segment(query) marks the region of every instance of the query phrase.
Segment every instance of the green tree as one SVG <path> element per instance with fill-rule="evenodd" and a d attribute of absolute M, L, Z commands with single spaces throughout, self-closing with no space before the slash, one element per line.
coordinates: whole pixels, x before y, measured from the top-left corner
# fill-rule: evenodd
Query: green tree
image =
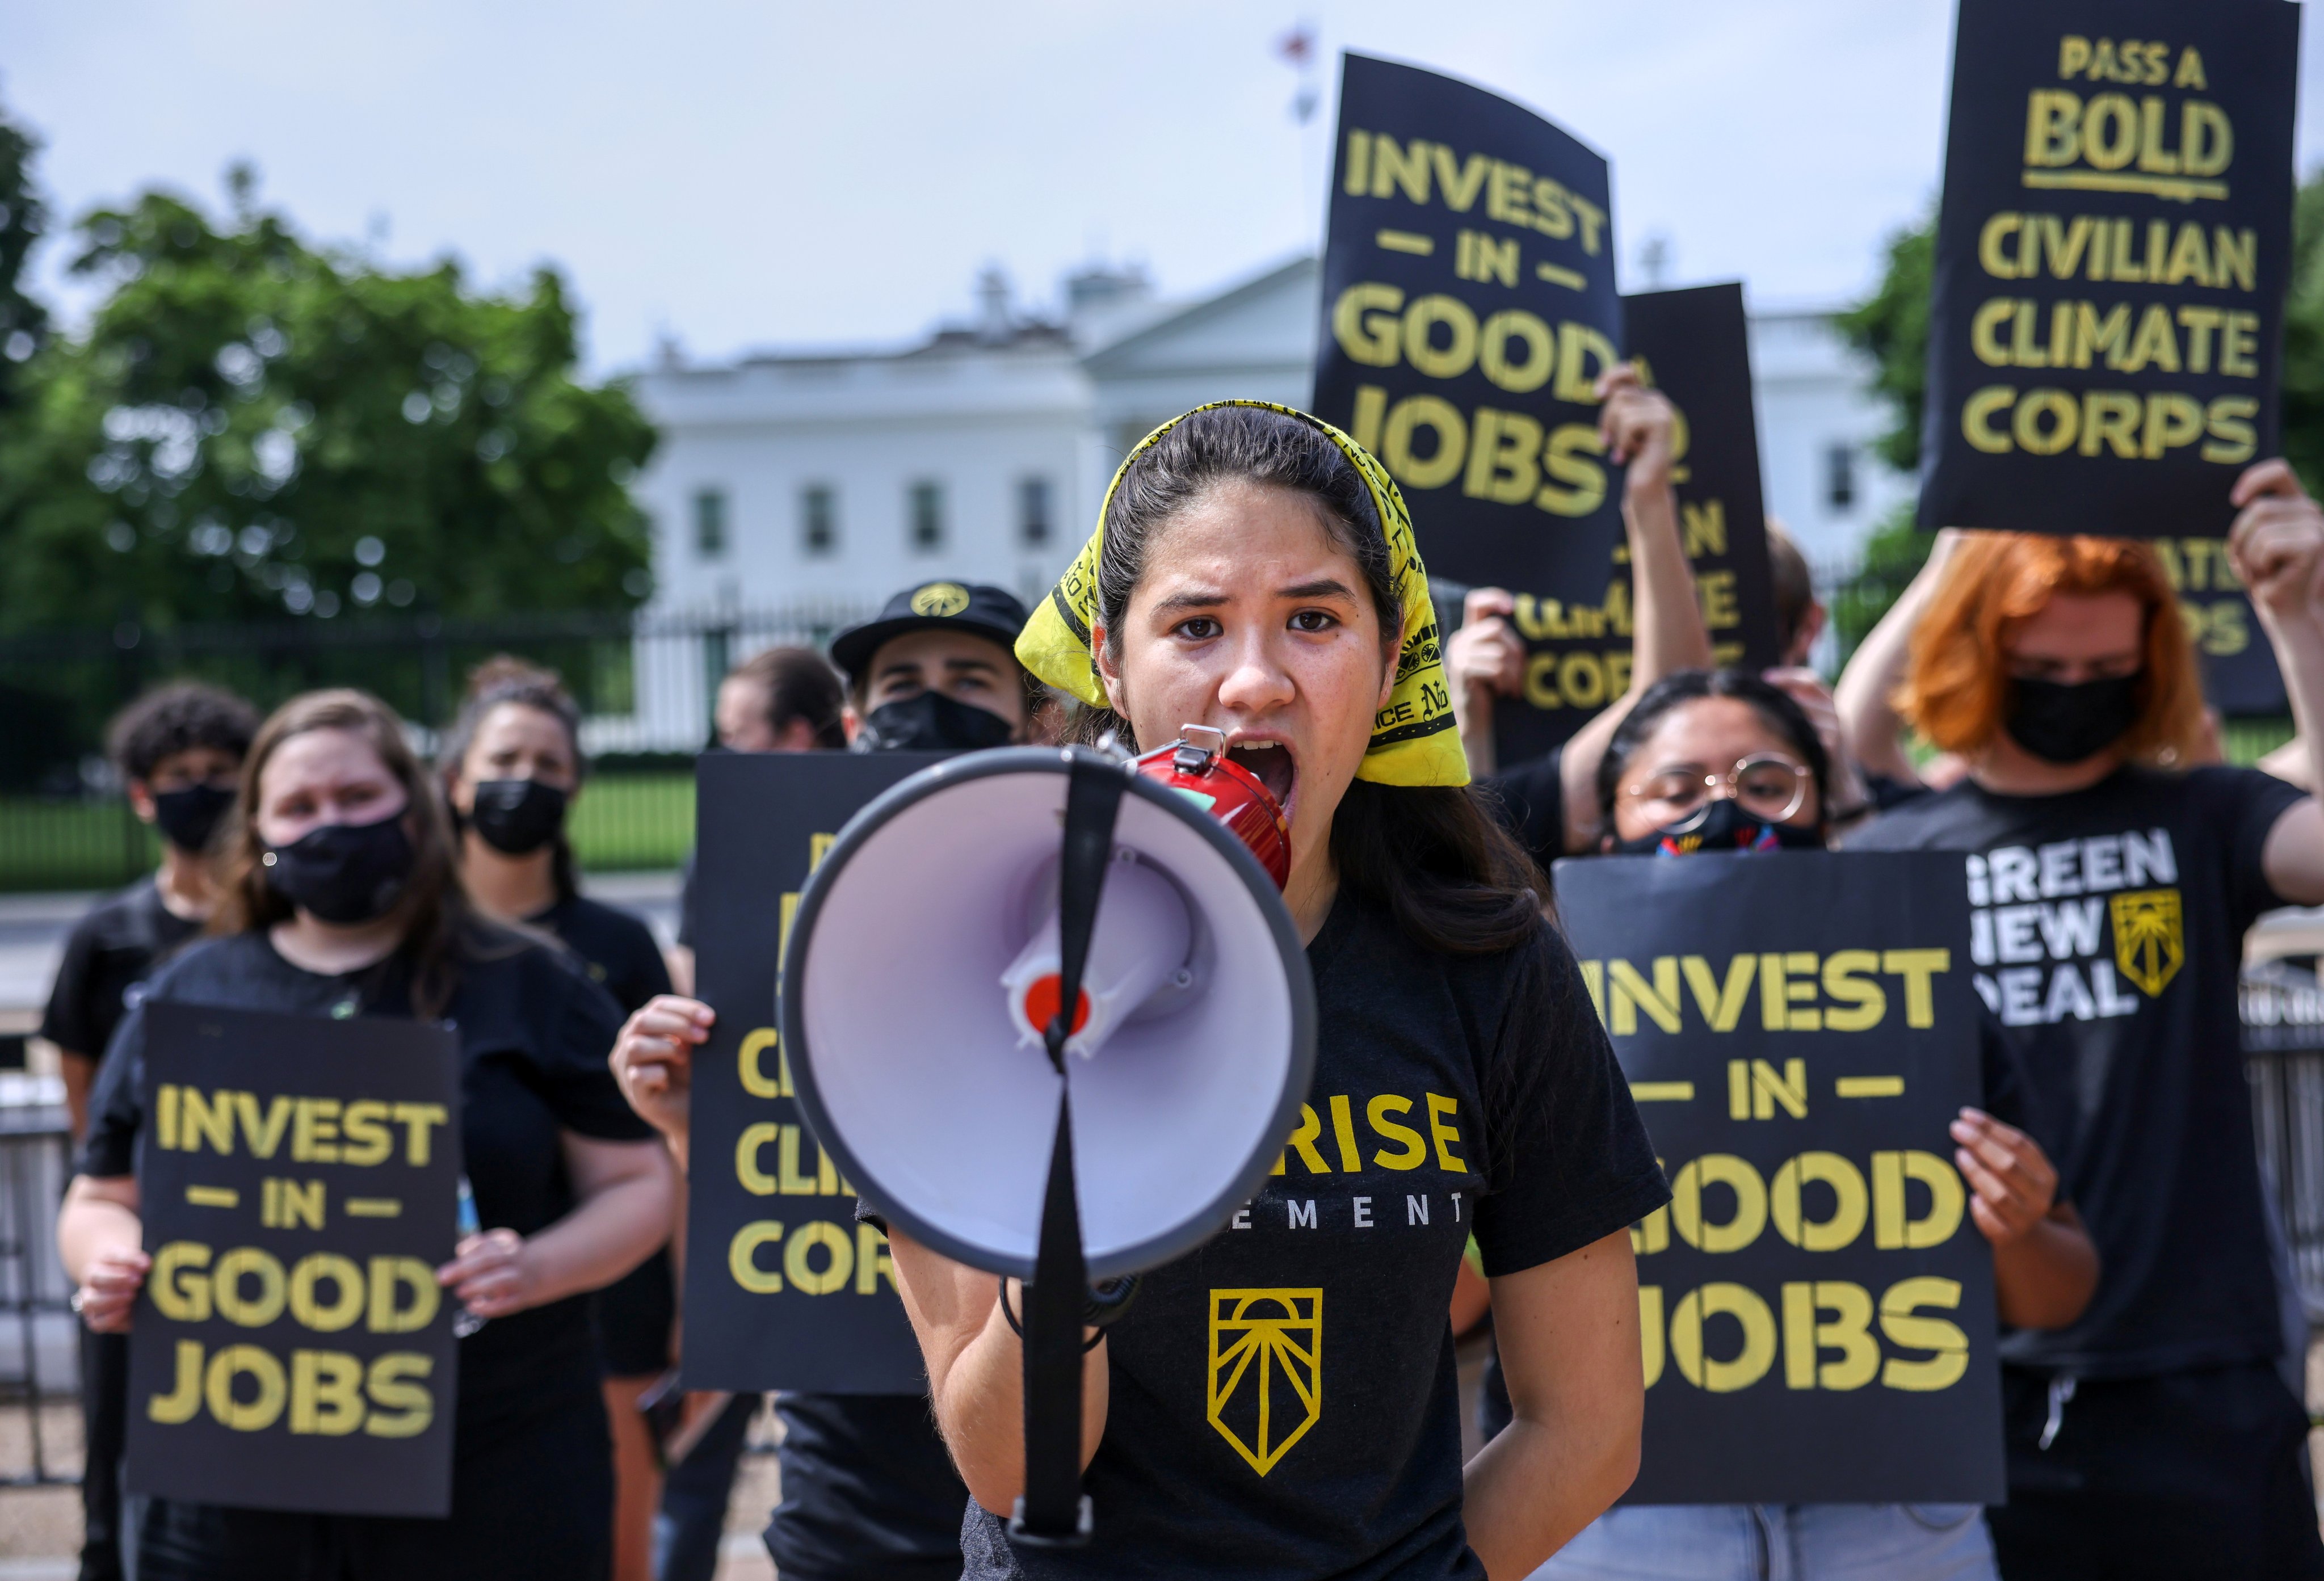
<path fill-rule="evenodd" d="M 0 434 L 0 631 L 86 621 L 164 628 L 190 621 L 334 618 L 372 607 L 475 617 L 512 611 L 627 609 L 650 592 L 648 530 L 624 485 L 651 451 L 655 435 L 620 381 L 592 388 L 576 377 L 576 316 L 557 271 L 539 269 L 521 295 L 472 291 L 454 262 L 400 273 L 354 253 L 310 246 L 283 216 L 258 207 L 251 173 L 230 172 L 231 213 L 221 222 L 160 190 L 80 220 L 72 271 L 106 288 L 85 332 L 52 338 L 25 365 L 22 398 Z"/>
<path fill-rule="evenodd" d="M 1886 244 L 1883 276 L 1872 297 L 1837 318 L 1838 326 L 1853 345 L 1871 357 L 1876 367 L 1874 389 L 1892 408 L 1894 425 L 1876 444 L 1882 459 L 1901 472 L 1917 471 L 1924 397 L 1935 221 L 1932 216 L 1892 234 Z"/>
<path fill-rule="evenodd" d="M 30 253 L 46 228 L 47 210 L 32 180 L 32 165 L 39 146 L 37 139 L 0 115 L 0 413 L 12 405 L 20 366 L 32 357 L 48 334 L 48 317 L 42 306 L 23 290 L 23 276 Z"/>

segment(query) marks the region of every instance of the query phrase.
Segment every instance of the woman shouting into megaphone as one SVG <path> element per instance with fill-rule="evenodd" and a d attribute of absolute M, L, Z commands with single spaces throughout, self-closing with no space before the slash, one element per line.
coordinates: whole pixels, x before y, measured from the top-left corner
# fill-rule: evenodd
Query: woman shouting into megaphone
<path fill-rule="evenodd" d="M 993 1279 L 895 1235 L 899 1282 L 925 1355 L 937 1419 L 973 1496 L 964 1531 L 967 1577 L 1178 1576 L 1468 1577 L 1524 1575 L 1611 1503 L 1636 1473 L 1642 1396 L 1636 1275 L 1625 1227 L 1668 1199 L 1661 1174 L 1568 951 L 1542 915 L 1546 882 L 1472 793 L 1448 704 L 1425 581 L 1401 498 L 1376 461 L 1337 429 L 1284 408 L 1234 401 L 1194 411 L 1150 435 L 1116 475 L 1095 538 L 1018 645 L 1029 669 L 1091 705 L 1083 728 L 1158 746 L 1187 724 L 1213 728 L 1285 807 L 1293 847 L 1286 899 L 1305 943 L 1320 1014 L 1315 1082 L 1276 1174 L 1211 1243 L 1147 1276 L 1136 1303 L 1086 1353 L 1084 1479 L 1098 1516 L 1093 1543 L 1072 1551 L 1016 1545 L 1004 1519 L 1025 1482 L 1020 1347 Z M 1471 1235 L 1488 1273 L 1517 1425 L 1463 1467 L 1447 1299 Z"/>

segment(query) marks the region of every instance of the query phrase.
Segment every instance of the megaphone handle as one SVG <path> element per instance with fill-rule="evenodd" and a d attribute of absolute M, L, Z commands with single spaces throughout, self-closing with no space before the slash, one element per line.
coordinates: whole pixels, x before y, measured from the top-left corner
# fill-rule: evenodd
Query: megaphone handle
<path fill-rule="evenodd" d="M 1028 1548 L 1074 1548 L 1087 1542 L 1093 1526 L 1090 1503 L 1081 1491 L 1083 1365 L 1082 1322 L 1088 1293 L 1074 1186 L 1071 1114 L 1065 1053 L 1111 850 L 1123 780 L 1121 766 L 1093 755 L 1072 753 L 1059 878 L 1059 1007 L 1045 1034 L 1046 1049 L 1061 1079 L 1056 1124 L 1032 1283 L 1026 1289 L 1022 1343 L 1026 1489 L 1011 1515 L 1010 1536 Z"/>
<path fill-rule="evenodd" d="M 1077 1547 L 1087 1541 L 1092 1527 L 1091 1505 L 1080 1484 L 1084 1346 L 1082 1332 L 1087 1301 L 1086 1275 L 1074 1195 L 1070 1107 L 1062 1092 L 1033 1281 L 1025 1288 L 1022 1322 L 1025 1488 L 1009 1523 L 1011 1539 L 1036 1548 Z"/>

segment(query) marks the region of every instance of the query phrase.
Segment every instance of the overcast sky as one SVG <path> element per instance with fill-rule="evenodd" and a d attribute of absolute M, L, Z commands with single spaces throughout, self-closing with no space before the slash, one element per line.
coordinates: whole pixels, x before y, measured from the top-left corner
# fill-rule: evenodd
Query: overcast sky
<path fill-rule="evenodd" d="M 568 0 L 558 7 L 461 0 L 110 0 L 109 4 L 0 6 L 0 103 L 45 139 L 39 177 L 65 216 L 159 181 L 218 205 L 223 169 L 245 157 L 308 234 L 413 264 L 451 252 L 483 282 L 516 282 L 542 260 L 563 267 L 586 308 L 593 367 L 635 366 L 666 332 L 702 359 L 768 345 L 894 343 L 968 313 L 977 269 L 997 261 L 1034 303 L 1054 300 L 1060 274 L 1089 258 L 1142 261 L 1170 296 L 1213 289 L 1318 244 L 1340 49 L 1388 55 L 1462 76 L 1547 114 L 1613 160 L 1616 226 L 1628 285 L 1647 236 L 1668 238 L 1667 284 L 1742 278 L 1759 303 L 1839 302 L 1875 279 L 1882 237 L 1932 201 L 1939 177 L 1951 15 L 1944 0 L 1694 0 L 1657 5 L 1547 0 L 1368 0 L 1277 7 L 1239 0 L 1102 5 L 1046 0 L 812 5 L 729 0 Z M 1303 17 L 1320 37 L 1322 105 L 1304 130 L 1289 113 L 1300 79 L 1272 45 Z M 2324 159 L 2324 117 L 2301 104 L 2301 168 Z M 60 245 L 50 244 L 39 271 L 57 296 Z"/>

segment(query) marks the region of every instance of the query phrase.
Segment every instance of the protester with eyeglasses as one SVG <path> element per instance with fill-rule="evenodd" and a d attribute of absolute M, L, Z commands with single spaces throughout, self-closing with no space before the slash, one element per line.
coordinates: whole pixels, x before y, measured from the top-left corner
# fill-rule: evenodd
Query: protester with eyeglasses
<path fill-rule="evenodd" d="M 2199 766 L 2204 724 L 2195 659 L 2169 578 L 2150 547 L 2110 538 L 1966 534 L 1927 596 L 1896 702 L 1912 728 L 1968 765 L 1965 780 L 1885 816 L 1860 837 L 1862 846 L 1960 851 L 1972 907 L 1972 978 L 2055 1129 L 2061 1174 L 2101 1250 L 2106 1271 L 2087 1313 L 2062 1331 L 2008 1335 L 2002 1347 L 2010 1498 L 1989 1516 L 2005 1570 L 2020 1577 L 2324 1576 L 2324 1551 L 2304 1457 L 2308 1413 L 2284 1377 L 2274 1269 L 2240 1048 L 2237 975 L 2245 933 L 2264 909 L 2324 902 L 2324 810 L 2297 787 L 2253 769 Z M 2228 555 L 2273 648 L 2310 755 L 2310 784 L 2324 783 L 2324 516 L 2282 459 L 2250 467 L 2235 484 Z"/>
<path fill-rule="evenodd" d="M 1603 853 L 1683 857 L 1822 849 L 1829 825 L 1831 767 L 1821 735 L 1787 690 L 1748 672 L 1692 670 L 1671 676 L 1647 690 L 1612 734 L 1598 769 L 1597 788 Z M 1989 1538 L 1975 1506 L 1834 1505 L 1624 1506 L 1609 1511 L 1535 1574 L 1550 1581 L 1716 1581 L 1733 1576 L 1786 1575 L 1805 1578 L 1880 1576 L 1885 1581 L 1969 1581 L 1996 1576 Z M 2056 1172 L 2041 1145 L 2024 1129 L 1980 1108 L 1966 1108 L 1952 1126 L 1956 1163 L 1971 1188 L 1970 1214 L 1994 1247 L 1997 1293 L 2003 1321 L 2023 1328 L 2053 1328 L 2073 1320 L 2088 1301 L 2098 1277 L 2097 1254 L 2071 1209 L 2058 1199 Z M 1986 1105 L 2023 1120 L 2023 1089 L 1997 1045 L 1987 1048 Z M 1489 1439 L 1508 1419 L 1498 1367 L 1489 1364 L 1480 1423 Z"/>

